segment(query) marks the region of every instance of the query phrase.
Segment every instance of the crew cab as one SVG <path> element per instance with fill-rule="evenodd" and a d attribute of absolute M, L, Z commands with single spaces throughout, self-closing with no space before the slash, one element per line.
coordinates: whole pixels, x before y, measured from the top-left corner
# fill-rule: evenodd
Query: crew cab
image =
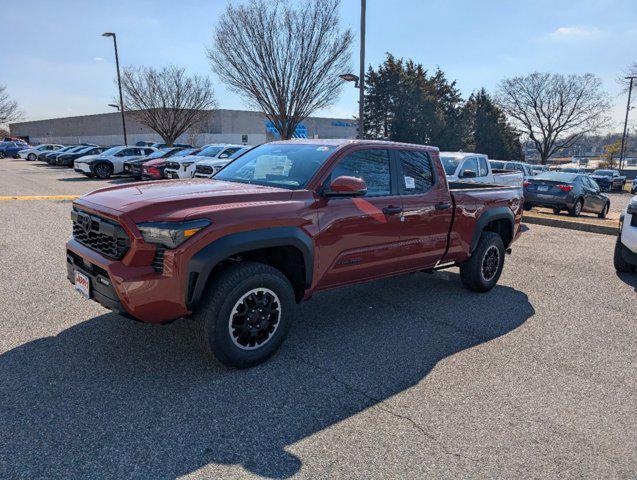
<path fill-rule="evenodd" d="M 464 182 L 475 183 L 482 183 L 504 185 L 513 185 L 521 187 L 524 179 L 522 173 L 514 170 L 493 169 L 487 156 L 488 155 L 464 152 L 440 152 L 440 157 L 449 181 L 456 181 L 460 180 Z"/>
<path fill-rule="evenodd" d="M 627 177 L 621 175 L 619 171 L 610 169 L 598 169 L 591 173 L 590 177 L 595 180 L 598 185 L 605 191 L 609 192 L 613 190 L 623 190 L 626 183 Z"/>
<path fill-rule="evenodd" d="M 521 187 L 448 182 L 436 148 L 411 144 L 363 140 L 315 140 L 276 141 L 255 147 L 225 167 L 214 178 L 128 184 L 96 190 L 74 201 L 71 214 L 73 233 L 66 247 L 67 276 L 78 292 L 112 310 L 144 322 L 159 324 L 192 315 L 199 323 L 205 350 L 224 365 L 244 368 L 262 363 L 278 349 L 293 323 L 294 304 L 324 290 L 412 272 L 429 271 L 458 266 L 462 283 L 470 290 L 484 293 L 495 286 L 504 267 L 505 254 L 520 232 L 523 197 Z"/>
<path fill-rule="evenodd" d="M 115 174 L 121 174 L 124 170 L 124 162 L 128 160 L 136 157 L 149 155 L 158 149 L 151 147 L 141 147 L 117 146 L 109 149 L 96 156 L 92 156 L 88 158 L 81 158 L 74 161 L 74 168 L 76 172 L 82 173 L 90 177 L 94 176 L 101 179 L 106 179 Z"/>
<path fill-rule="evenodd" d="M 204 146 L 200 152 L 195 155 L 183 157 L 167 160 L 164 172 L 165 178 L 173 179 L 184 178 L 190 178 L 194 177 L 195 170 L 198 163 L 207 159 L 211 159 L 225 161 L 225 163 L 229 162 L 230 156 L 245 146 L 241 145 L 214 144 Z"/>

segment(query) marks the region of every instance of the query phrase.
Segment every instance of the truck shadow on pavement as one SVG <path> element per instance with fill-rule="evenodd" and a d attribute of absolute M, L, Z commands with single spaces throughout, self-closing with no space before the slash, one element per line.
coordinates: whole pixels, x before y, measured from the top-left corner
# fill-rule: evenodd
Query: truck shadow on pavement
<path fill-rule="evenodd" d="M 361 412 L 421 382 L 440 360 L 511 332 L 536 313 L 524 293 L 501 285 L 484 295 L 465 292 L 456 273 L 440 272 L 433 275 L 418 274 L 327 292 L 298 307 L 298 320 L 280 353 L 263 365 L 246 371 L 228 370 L 209 364 L 200 352 L 196 326 L 193 320 L 181 320 L 163 327 L 136 323 L 114 314 L 105 314 L 80 323 L 51 337 L 34 340 L 0 355 L 0 476 L 7 478 L 176 478 L 211 464 L 225 466 L 240 465 L 249 472 L 271 478 L 286 478 L 300 471 L 303 461 L 288 450 L 293 444 Z M 396 422 L 404 421 L 400 409 L 394 406 Z"/>

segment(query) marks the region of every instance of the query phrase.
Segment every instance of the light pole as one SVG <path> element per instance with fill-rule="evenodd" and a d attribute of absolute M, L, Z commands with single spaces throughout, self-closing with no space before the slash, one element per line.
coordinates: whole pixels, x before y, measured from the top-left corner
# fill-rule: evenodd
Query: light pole
<path fill-rule="evenodd" d="M 625 148 L 625 144 L 627 129 L 627 124 L 630 107 L 632 89 L 634 80 L 637 76 L 629 76 L 624 78 L 629 80 L 629 85 L 627 106 L 626 111 L 625 120 L 622 138 L 620 153 L 619 169 L 622 170 Z"/>
<path fill-rule="evenodd" d="M 120 105 L 114 104 L 108 104 L 108 106 L 109 106 L 116 109 L 118 111 L 120 111 Z"/>
<path fill-rule="evenodd" d="M 364 128 L 363 130 L 364 110 L 364 86 L 365 64 L 365 44 L 366 10 L 366 0 L 361 0 L 361 22 L 360 45 L 360 66 L 359 75 L 348 73 L 340 75 L 340 78 L 346 81 L 353 82 L 355 83 L 355 87 L 359 89 L 359 99 L 358 132 L 358 138 L 363 138 Z"/>
<path fill-rule="evenodd" d="M 107 37 L 111 37 L 113 38 L 115 54 L 116 66 L 118 83 L 120 103 L 120 107 L 119 109 L 121 113 L 124 141 L 124 145 L 127 145 L 127 139 L 124 109 L 123 97 L 122 92 L 120 72 L 119 64 L 117 43 L 116 38 L 116 34 L 111 32 L 106 32 L 101 35 Z"/>

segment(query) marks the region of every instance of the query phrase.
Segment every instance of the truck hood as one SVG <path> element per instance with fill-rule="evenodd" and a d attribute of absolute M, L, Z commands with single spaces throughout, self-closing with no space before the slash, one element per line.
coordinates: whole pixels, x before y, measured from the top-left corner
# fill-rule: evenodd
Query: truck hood
<path fill-rule="evenodd" d="M 172 221 L 181 220 L 191 217 L 200 217 L 211 212 L 221 210 L 230 206 L 288 201 L 292 195 L 292 191 L 280 188 L 248 184 L 202 179 L 192 179 L 190 180 L 173 180 L 139 183 L 110 187 L 94 191 L 76 200 L 77 204 L 115 215 L 120 214 L 128 214 L 134 222 L 151 221 Z"/>

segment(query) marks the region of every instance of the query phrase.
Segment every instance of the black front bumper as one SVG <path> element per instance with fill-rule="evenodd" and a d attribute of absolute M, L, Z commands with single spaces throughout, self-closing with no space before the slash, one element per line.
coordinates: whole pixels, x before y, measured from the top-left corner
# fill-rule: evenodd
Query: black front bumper
<path fill-rule="evenodd" d="M 128 315 L 120 301 L 113 287 L 108 273 L 103 269 L 97 266 L 84 261 L 82 257 L 67 249 L 67 277 L 71 284 L 75 284 L 75 270 L 79 271 L 88 277 L 90 281 L 90 287 L 91 299 L 97 302 L 106 308 L 123 315 Z"/>

